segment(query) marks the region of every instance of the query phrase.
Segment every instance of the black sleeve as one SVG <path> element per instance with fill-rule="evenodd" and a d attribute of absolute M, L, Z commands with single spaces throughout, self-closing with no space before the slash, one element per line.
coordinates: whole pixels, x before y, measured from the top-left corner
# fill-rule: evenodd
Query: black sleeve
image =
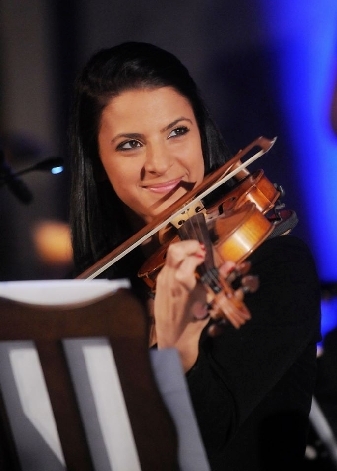
<path fill-rule="evenodd" d="M 316 367 L 315 346 L 320 337 L 319 329 L 320 319 L 320 290 L 314 263 L 306 244 L 294 237 L 289 235 L 272 238 L 263 243 L 251 256 L 252 271 L 259 276 L 260 284 L 257 293 L 246 295 L 245 302 L 253 318 L 237 331 L 230 325 L 220 337 L 201 341 L 198 360 L 187 376 L 190 393 L 206 448 L 219 449 L 225 446 L 229 439 L 239 433 L 242 426 L 256 409 L 265 409 L 271 415 L 293 409 L 306 416 L 309 412 Z"/>

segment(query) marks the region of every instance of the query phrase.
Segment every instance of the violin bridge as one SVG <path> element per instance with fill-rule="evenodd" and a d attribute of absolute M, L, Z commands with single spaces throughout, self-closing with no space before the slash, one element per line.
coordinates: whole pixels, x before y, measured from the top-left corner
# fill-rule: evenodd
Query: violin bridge
<path fill-rule="evenodd" d="M 179 229 L 186 221 L 187 220 L 196 214 L 202 212 L 206 215 L 206 210 L 203 205 L 201 201 L 196 201 L 189 205 L 189 206 L 187 210 L 180 211 L 182 212 L 171 220 L 170 219 L 170 223 L 177 229 Z"/>

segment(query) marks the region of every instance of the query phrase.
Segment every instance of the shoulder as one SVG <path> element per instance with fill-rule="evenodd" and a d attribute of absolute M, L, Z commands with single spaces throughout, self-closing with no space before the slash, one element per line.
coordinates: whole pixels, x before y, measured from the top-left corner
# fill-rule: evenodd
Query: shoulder
<path fill-rule="evenodd" d="M 259 288 L 256 293 L 247 296 L 246 301 L 251 310 L 256 313 L 256 320 L 262 317 L 277 321 L 303 324 L 308 320 L 316 325 L 319 320 L 321 294 L 319 281 L 314 260 L 307 244 L 297 237 L 289 235 L 268 239 L 257 248 L 249 258 L 252 264 L 251 271 L 259 277 Z M 263 315 L 273 312 L 272 317 Z"/>
<path fill-rule="evenodd" d="M 298 253 L 300 252 L 301 255 L 308 258 L 312 260 L 312 255 L 310 250 L 307 244 L 301 239 L 290 234 L 288 235 L 283 235 L 269 238 L 264 241 L 256 250 L 252 255 L 252 258 L 257 257 L 262 257 L 265 255 L 274 255 L 282 251 L 283 255 Z"/>
<path fill-rule="evenodd" d="M 252 264 L 252 268 L 258 269 L 270 274 L 271 273 L 277 276 L 287 273 L 291 278 L 304 277 L 311 280 L 316 286 L 318 283 L 318 279 L 315 262 L 311 251 L 306 243 L 301 239 L 292 235 L 286 235 L 269 238 L 265 241 L 253 252 L 249 258 Z"/>

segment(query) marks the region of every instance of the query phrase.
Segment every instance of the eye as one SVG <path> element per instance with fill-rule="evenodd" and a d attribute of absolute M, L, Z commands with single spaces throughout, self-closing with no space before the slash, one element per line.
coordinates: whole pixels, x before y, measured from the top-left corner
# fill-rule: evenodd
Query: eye
<path fill-rule="evenodd" d="M 181 127 L 174 128 L 170 133 L 168 137 L 169 138 L 174 137 L 181 136 L 189 132 L 189 128 L 185 126 L 179 126 Z"/>
<path fill-rule="evenodd" d="M 117 149 L 122 151 L 127 150 L 134 149 L 138 147 L 141 147 L 141 143 L 138 141 L 134 139 L 130 140 L 124 141 L 119 144 L 118 143 Z"/>

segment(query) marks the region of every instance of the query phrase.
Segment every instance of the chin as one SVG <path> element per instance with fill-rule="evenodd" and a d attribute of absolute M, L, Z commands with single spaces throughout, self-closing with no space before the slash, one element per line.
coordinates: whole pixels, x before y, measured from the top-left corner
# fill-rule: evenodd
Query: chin
<path fill-rule="evenodd" d="M 147 207 L 145 209 L 147 213 L 145 216 L 145 218 L 149 224 L 153 219 L 157 217 L 174 204 L 183 196 L 188 192 L 184 189 L 180 188 L 179 190 L 174 193 L 174 195 L 169 196 L 171 197 L 166 196 L 166 201 L 164 196 L 162 199 L 164 201 L 158 201 Z"/>

